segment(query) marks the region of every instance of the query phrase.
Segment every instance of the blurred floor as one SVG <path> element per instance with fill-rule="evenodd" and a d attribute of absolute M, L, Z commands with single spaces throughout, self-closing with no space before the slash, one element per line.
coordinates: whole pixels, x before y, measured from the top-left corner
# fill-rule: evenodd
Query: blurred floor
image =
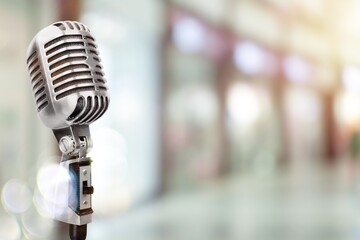
<path fill-rule="evenodd" d="M 360 189 L 349 176 L 354 176 L 355 171 L 350 164 L 329 168 L 319 167 L 299 168 L 295 171 L 290 170 L 285 174 L 275 174 L 271 176 L 236 176 L 204 186 L 203 190 L 185 194 L 173 194 L 165 197 L 151 204 L 135 209 L 116 219 L 96 219 L 96 229 L 90 226 L 89 239 L 155 240 L 214 239 L 242 239 L 263 240 L 296 239 L 333 240 L 359 239 L 360 235 Z"/>

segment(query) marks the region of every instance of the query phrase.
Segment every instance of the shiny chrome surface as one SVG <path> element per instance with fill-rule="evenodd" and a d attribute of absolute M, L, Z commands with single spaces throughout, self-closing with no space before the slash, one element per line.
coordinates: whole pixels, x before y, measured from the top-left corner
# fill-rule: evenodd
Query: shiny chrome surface
<path fill-rule="evenodd" d="M 78 125 L 89 124 L 101 117 L 108 108 L 109 100 L 105 78 L 95 39 L 88 28 L 81 23 L 73 21 L 64 21 L 55 23 L 41 30 L 34 38 L 30 44 L 27 54 L 27 62 L 32 86 L 39 116 L 43 123 L 48 127 L 54 129 L 58 129 L 74 125 Z"/>
<path fill-rule="evenodd" d="M 63 196 L 69 201 L 63 202 L 62 211 L 54 211 L 54 218 L 73 225 L 83 225 L 91 222 L 93 210 L 91 197 L 93 190 L 91 183 L 91 159 L 86 156 L 92 145 L 89 128 L 89 124 L 101 117 L 108 108 L 109 100 L 105 78 L 95 40 L 87 27 L 81 23 L 72 21 L 55 23 L 41 30 L 34 38 L 30 44 L 27 55 L 27 62 L 36 104 L 39 117 L 46 126 L 52 129 L 59 144 L 59 148 L 63 154 L 59 166 L 69 174 L 69 182 L 65 184 L 60 182 L 65 191 L 56 193 L 57 200 Z"/>

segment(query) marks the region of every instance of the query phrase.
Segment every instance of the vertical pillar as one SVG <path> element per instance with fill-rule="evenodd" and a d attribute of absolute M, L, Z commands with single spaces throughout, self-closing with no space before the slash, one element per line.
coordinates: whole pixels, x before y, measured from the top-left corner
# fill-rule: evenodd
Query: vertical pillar
<path fill-rule="evenodd" d="M 324 111 L 323 115 L 324 119 L 324 140 L 325 138 L 324 144 L 325 149 L 324 154 L 325 160 L 328 164 L 334 162 L 336 156 L 335 141 L 336 136 L 335 130 L 334 109 L 334 94 L 332 93 L 325 93 L 323 98 L 324 104 Z"/>
<path fill-rule="evenodd" d="M 57 0 L 57 7 L 58 11 L 57 16 L 58 20 L 67 20 L 78 21 L 80 17 L 82 10 L 82 0 Z"/>

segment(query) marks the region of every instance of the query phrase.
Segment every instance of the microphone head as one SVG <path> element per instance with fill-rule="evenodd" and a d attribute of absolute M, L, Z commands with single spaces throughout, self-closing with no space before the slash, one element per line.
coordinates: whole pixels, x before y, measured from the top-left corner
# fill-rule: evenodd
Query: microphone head
<path fill-rule="evenodd" d="M 29 46 L 27 54 L 27 62 L 33 91 L 37 107 L 38 114 L 43 123 L 48 127 L 54 129 L 58 129 L 76 125 L 90 124 L 102 116 L 107 109 L 109 104 L 109 97 L 99 54 L 95 40 L 88 27 L 81 23 L 73 21 L 64 21 L 62 22 L 57 22 L 41 30 L 34 38 Z"/>

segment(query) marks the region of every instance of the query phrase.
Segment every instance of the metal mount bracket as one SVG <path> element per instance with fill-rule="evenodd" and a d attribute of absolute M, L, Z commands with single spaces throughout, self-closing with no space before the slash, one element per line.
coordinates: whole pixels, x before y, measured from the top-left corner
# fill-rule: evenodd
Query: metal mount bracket
<path fill-rule="evenodd" d="M 55 213 L 55 219 L 64 222 L 75 225 L 83 225 L 91 222 L 93 210 L 92 209 L 92 201 L 91 196 L 94 190 L 91 181 L 91 164 L 92 160 L 86 156 L 92 147 L 92 143 L 90 135 L 89 126 L 87 125 L 75 125 L 67 128 L 59 129 L 54 129 L 53 131 L 59 144 L 59 148 L 62 153 L 62 157 L 60 162 L 60 166 L 67 170 L 70 178 L 67 194 L 68 192 L 68 203 L 65 210 L 60 213 Z"/>

